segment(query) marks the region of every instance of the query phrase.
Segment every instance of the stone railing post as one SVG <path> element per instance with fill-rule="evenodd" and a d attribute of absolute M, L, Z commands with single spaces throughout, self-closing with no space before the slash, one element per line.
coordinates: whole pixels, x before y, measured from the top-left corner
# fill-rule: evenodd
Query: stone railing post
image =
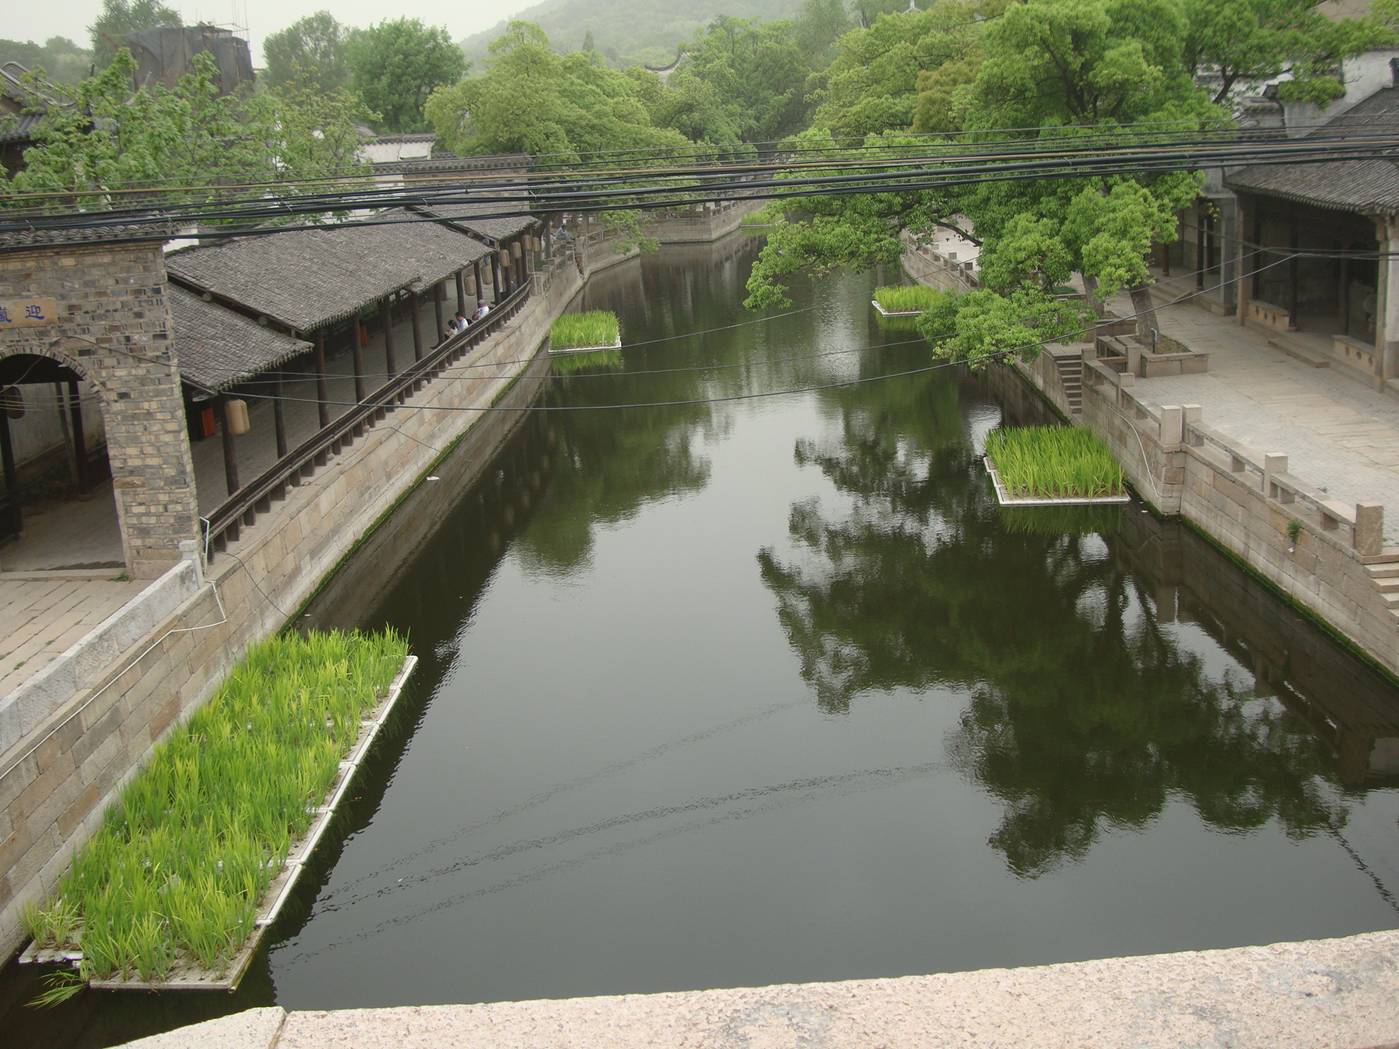
<path fill-rule="evenodd" d="M 1182 443 L 1184 432 L 1184 413 L 1182 408 L 1178 406 L 1161 406 L 1159 422 L 1159 441 L 1163 448 L 1170 449 L 1177 447 Z"/>
<path fill-rule="evenodd" d="M 1374 556 L 1381 553 L 1383 542 L 1383 506 L 1379 504 L 1368 504 L 1360 503 L 1355 508 L 1354 549 L 1359 556 Z"/>
<path fill-rule="evenodd" d="M 1288 456 L 1280 453 L 1266 453 L 1264 457 L 1264 466 L 1262 486 L 1263 494 L 1269 498 L 1278 499 L 1279 491 L 1274 479 L 1279 474 L 1286 473 L 1288 468 Z"/>

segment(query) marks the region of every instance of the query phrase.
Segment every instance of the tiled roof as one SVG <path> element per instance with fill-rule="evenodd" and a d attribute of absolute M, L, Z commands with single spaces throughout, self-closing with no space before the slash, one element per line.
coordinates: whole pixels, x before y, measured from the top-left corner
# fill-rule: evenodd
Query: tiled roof
<path fill-rule="evenodd" d="M 436 223 L 421 221 L 405 209 L 394 209 L 369 217 L 389 224 L 338 226 L 233 239 L 219 244 L 170 253 L 165 262 L 172 279 L 276 321 L 298 332 L 309 332 L 355 314 L 400 289 L 424 290 L 486 254 L 488 249 L 474 239 Z"/>
<path fill-rule="evenodd" d="M 538 220 L 530 215 L 501 215 L 512 210 L 528 210 L 529 204 L 526 193 L 511 194 L 517 196 L 520 203 L 496 202 L 461 204 L 435 204 L 416 206 L 416 210 L 470 234 L 495 243 L 531 228 Z M 500 193 L 493 195 L 504 196 L 508 194 Z M 489 192 L 488 186 L 482 192 Z"/>
<path fill-rule="evenodd" d="M 173 339 L 182 378 L 204 391 L 219 392 L 259 373 L 276 367 L 287 360 L 311 349 L 311 344 L 284 334 L 202 298 L 176 285 L 170 285 L 168 297 L 173 319 Z"/>
<path fill-rule="evenodd" d="M 1232 189 L 1292 200 L 1323 208 L 1368 213 L 1399 214 L 1399 156 L 1382 158 L 1250 166 L 1228 175 L 1224 182 Z M 1385 87 L 1327 123 L 1320 133 L 1333 134 L 1339 130 L 1399 132 L 1399 89 Z"/>

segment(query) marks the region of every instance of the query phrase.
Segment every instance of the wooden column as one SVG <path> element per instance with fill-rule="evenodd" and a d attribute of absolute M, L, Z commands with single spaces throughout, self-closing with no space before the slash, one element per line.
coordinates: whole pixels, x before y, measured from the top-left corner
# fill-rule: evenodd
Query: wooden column
<path fill-rule="evenodd" d="M 1343 334 L 1351 335 L 1350 326 L 1350 259 L 1343 255 L 1339 260 L 1339 290 L 1340 318 Z"/>
<path fill-rule="evenodd" d="M 442 283 L 438 282 L 433 287 L 434 312 L 437 329 L 435 344 L 443 341 L 446 332 L 443 305 L 444 299 Z"/>
<path fill-rule="evenodd" d="M 1251 290 L 1251 297 L 1256 298 L 1259 294 L 1261 283 L 1261 277 L 1260 268 L 1265 259 L 1262 242 L 1262 228 L 1261 211 L 1255 203 L 1253 218 L 1252 240 L 1254 253 L 1251 257 L 1251 263 L 1245 271 L 1252 274 L 1250 282 Z"/>
<path fill-rule="evenodd" d="M 543 258 L 547 261 L 552 261 L 552 217 L 545 221 L 543 232 Z"/>
<path fill-rule="evenodd" d="M 454 275 L 457 300 L 457 305 L 458 313 L 468 317 L 471 311 L 467 310 L 465 287 L 463 276 L 463 270 L 459 269 Z"/>
<path fill-rule="evenodd" d="M 526 241 L 522 238 L 520 242 L 520 282 L 524 283 L 528 281 L 530 272 L 530 266 L 529 257 L 530 249 Z"/>
<path fill-rule="evenodd" d="M 381 301 L 381 319 L 384 331 L 385 354 L 387 378 L 392 378 L 397 372 L 395 356 L 395 348 L 393 326 L 392 307 L 389 297 Z"/>
<path fill-rule="evenodd" d="M 6 488 L 6 494 L 14 496 L 18 490 L 17 470 L 10 428 L 8 411 L 5 405 L 0 404 L 0 466 L 3 470 L 3 476 Z"/>
<path fill-rule="evenodd" d="M 420 316 L 421 306 L 421 295 L 417 292 L 412 292 L 410 301 L 411 327 L 415 360 L 421 360 L 423 355 L 423 347 Z"/>
<path fill-rule="evenodd" d="M 229 497 L 239 489 L 239 482 L 234 439 L 231 430 L 231 420 L 229 406 L 229 398 L 225 395 L 219 395 L 221 432 L 227 491 Z"/>
<path fill-rule="evenodd" d="M 352 321 L 351 333 L 352 349 L 352 361 L 354 373 L 356 398 L 357 402 L 363 403 L 366 397 L 365 386 L 365 368 L 361 334 L 361 322 L 357 316 Z"/>
<path fill-rule="evenodd" d="M 317 404 L 319 425 L 323 430 L 329 423 L 329 411 L 325 351 L 325 329 L 321 329 L 316 332 L 315 339 L 314 359 L 317 382 Z"/>
<path fill-rule="evenodd" d="M 279 460 L 288 454 L 288 448 L 284 412 L 284 388 L 282 376 L 278 374 L 274 380 L 273 393 L 274 429 L 275 435 L 276 453 Z"/>
<path fill-rule="evenodd" d="M 1289 248 L 1291 255 L 1288 263 L 1289 283 L 1288 321 L 1290 330 L 1298 330 L 1298 319 L 1299 283 L 1298 233 L 1295 216 L 1291 221 L 1289 235 Z"/>
<path fill-rule="evenodd" d="M 1204 208 L 1197 203 L 1195 211 L 1196 263 L 1196 288 L 1202 290 L 1205 286 L 1206 251 L 1205 232 L 1206 221 Z"/>
<path fill-rule="evenodd" d="M 485 301 L 485 290 L 482 278 L 480 259 L 478 257 L 472 264 L 475 281 L 476 293 L 478 301 Z M 473 313 L 476 305 L 473 302 Z"/>
<path fill-rule="evenodd" d="M 502 298 L 501 285 L 501 278 L 500 267 L 498 257 L 498 251 L 493 250 L 491 254 L 491 259 L 492 279 L 494 291 L 494 300 L 492 304 L 498 304 Z"/>
<path fill-rule="evenodd" d="M 68 380 L 68 390 L 77 486 L 79 493 L 85 493 L 88 489 L 88 466 L 78 381 L 76 378 Z"/>

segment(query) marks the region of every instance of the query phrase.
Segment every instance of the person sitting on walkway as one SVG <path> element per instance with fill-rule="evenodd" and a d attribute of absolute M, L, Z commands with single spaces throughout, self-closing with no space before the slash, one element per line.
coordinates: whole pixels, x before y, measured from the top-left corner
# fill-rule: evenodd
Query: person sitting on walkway
<path fill-rule="evenodd" d="M 459 332 L 458 320 L 453 316 L 448 322 L 446 331 L 443 336 L 444 340 L 449 339 Z"/>
<path fill-rule="evenodd" d="M 490 312 L 490 308 L 485 300 L 479 300 L 477 309 L 472 318 L 473 321 L 478 321 L 484 318 Z"/>
<path fill-rule="evenodd" d="M 456 326 L 456 330 L 460 332 L 466 330 L 470 321 L 464 312 L 459 310 L 455 316 L 454 322 Z"/>

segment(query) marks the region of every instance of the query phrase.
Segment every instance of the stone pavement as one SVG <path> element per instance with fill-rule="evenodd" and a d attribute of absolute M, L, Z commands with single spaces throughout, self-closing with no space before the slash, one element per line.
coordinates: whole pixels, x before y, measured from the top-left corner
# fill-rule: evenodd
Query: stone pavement
<path fill-rule="evenodd" d="M 101 578 L 47 578 L 36 576 L 18 579 L 0 576 L 0 696 L 6 696 L 139 593 L 147 583 Z"/>
<path fill-rule="evenodd" d="M 1152 404 L 1200 404 L 1203 409 L 1203 422 L 1258 452 L 1288 454 L 1290 473 L 1346 502 L 1379 502 L 1385 506 L 1384 537 L 1387 546 L 1399 546 L 1399 399 L 1377 391 L 1340 370 L 1343 366 L 1311 368 L 1269 344 L 1264 334 L 1188 302 L 1157 310 L 1161 331 L 1194 349 L 1211 353 L 1208 373 L 1138 380 L 1133 392 Z M 1124 296 L 1110 304 L 1121 316 L 1131 314 L 1130 304 Z"/>
<path fill-rule="evenodd" d="M 411 1049 L 593 1049 L 636 1049 L 657 1046 L 715 1049 L 834 1049 L 1111 1049 L 1191 1046 L 1197 1049 L 1369 1049 L 1399 1045 L 1399 931 L 1321 941 L 901 978 L 736 989 L 472 1005 L 302 1012 L 260 1008 L 127 1044 L 129 1049 L 199 1049 L 213 1045 L 241 1049 L 328 1049 L 336 1047 Z"/>

